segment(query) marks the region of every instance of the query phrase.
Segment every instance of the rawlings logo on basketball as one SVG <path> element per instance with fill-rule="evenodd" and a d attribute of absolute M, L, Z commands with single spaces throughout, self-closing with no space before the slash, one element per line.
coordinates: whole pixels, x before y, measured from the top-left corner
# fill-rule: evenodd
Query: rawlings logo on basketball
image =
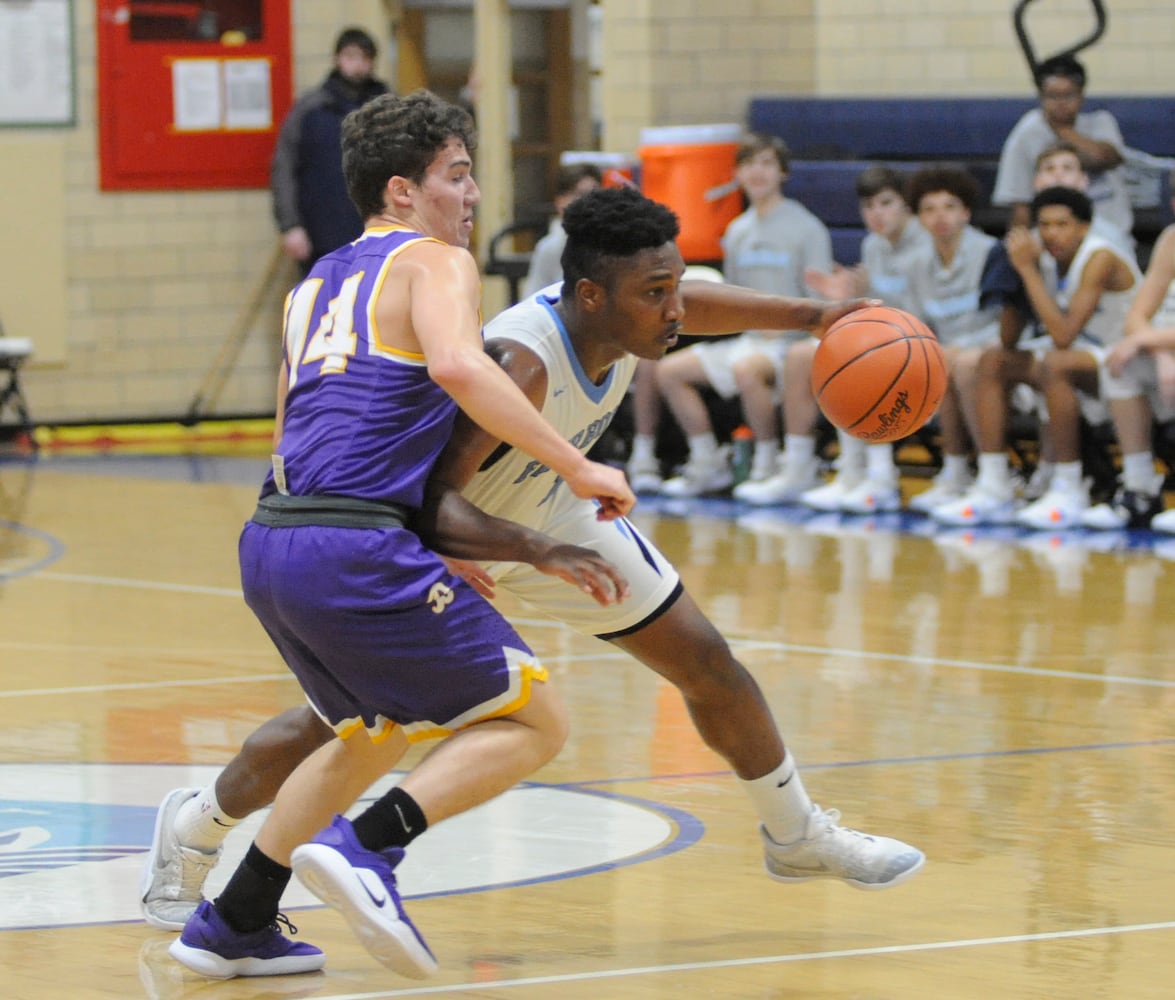
<path fill-rule="evenodd" d="M 901 432 L 908 421 L 906 418 L 913 415 L 913 411 L 909 404 L 909 393 L 903 390 L 898 393 L 890 409 L 878 415 L 878 425 L 873 431 L 861 431 L 855 435 L 866 440 L 874 440 L 879 438 L 889 440 L 897 433 Z"/>
<path fill-rule="evenodd" d="M 874 443 L 893 442 L 914 433 L 932 417 L 946 391 L 947 375 L 945 357 L 935 334 L 914 315 L 893 307 L 877 306 L 855 310 L 831 325 L 818 346 L 813 362 L 810 385 L 822 411 L 835 426 L 858 438 Z"/>

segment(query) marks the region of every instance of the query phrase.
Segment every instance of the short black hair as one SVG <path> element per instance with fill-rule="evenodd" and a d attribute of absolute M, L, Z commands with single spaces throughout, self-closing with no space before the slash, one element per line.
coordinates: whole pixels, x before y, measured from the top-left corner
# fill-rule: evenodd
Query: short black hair
<path fill-rule="evenodd" d="M 1042 190 L 1035 195 L 1031 204 L 1032 220 L 1036 220 L 1041 209 L 1047 206 L 1064 206 L 1069 208 L 1076 219 L 1089 224 L 1092 220 L 1092 200 L 1083 192 L 1075 189 L 1059 186 L 1052 186 Z"/>
<path fill-rule="evenodd" d="M 676 239 L 680 230 L 677 216 L 667 207 L 646 197 L 633 187 L 597 189 L 578 198 L 566 210 L 562 221 L 568 238 L 561 259 L 565 296 L 580 279 L 585 278 L 607 287 L 618 263 L 644 250 L 658 248 Z"/>
<path fill-rule="evenodd" d="M 946 191 L 959 199 L 969 211 L 974 211 L 979 197 L 980 189 L 978 181 L 965 168 L 949 165 L 932 165 L 916 171 L 910 179 L 907 191 L 907 202 L 916 213 L 919 209 L 919 203 L 927 194 L 940 191 Z"/>
<path fill-rule="evenodd" d="M 359 47 L 369 58 L 374 60 L 377 53 L 377 46 L 373 37 L 364 29 L 352 26 L 343 30 L 337 37 L 334 50 L 336 56 L 340 54 L 344 48 L 351 46 Z"/>
<path fill-rule="evenodd" d="M 459 139 L 471 154 L 476 145 L 476 134 L 470 113 L 426 90 L 418 90 L 404 97 L 389 93 L 382 94 L 347 115 L 342 124 L 342 163 L 348 194 L 364 220 L 378 214 L 384 210 L 384 190 L 390 177 L 399 175 L 419 184 L 438 153 L 452 137 Z"/>
<path fill-rule="evenodd" d="M 1071 54 L 1062 54 L 1047 59 L 1036 66 L 1035 81 L 1038 91 L 1042 90 L 1045 79 L 1052 77 L 1060 77 L 1070 79 L 1077 85 L 1078 89 L 1084 91 L 1086 84 L 1086 71 L 1083 65 Z"/>

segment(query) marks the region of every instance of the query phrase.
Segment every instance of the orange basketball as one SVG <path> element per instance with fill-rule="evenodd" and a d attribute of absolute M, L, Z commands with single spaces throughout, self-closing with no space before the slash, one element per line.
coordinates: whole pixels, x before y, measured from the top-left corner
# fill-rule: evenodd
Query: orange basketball
<path fill-rule="evenodd" d="M 817 348 L 810 382 L 819 406 L 834 425 L 857 437 L 872 443 L 891 442 L 912 434 L 931 418 L 942 400 L 948 380 L 944 353 L 934 333 L 916 317 L 898 308 L 882 306 L 862 309 L 845 316 L 831 326 Z"/>

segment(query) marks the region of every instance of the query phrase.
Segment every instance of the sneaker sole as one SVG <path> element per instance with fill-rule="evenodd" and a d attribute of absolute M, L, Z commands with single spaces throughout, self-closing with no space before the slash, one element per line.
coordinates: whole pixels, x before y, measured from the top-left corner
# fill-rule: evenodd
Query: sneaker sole
<path fill-rule="evenodd" d="M 916 863 L 887 881 L 879 883 L 868 883 L 823 872 L 806 875 L 787 876 L 778 874 L 770 868 L 765 860 L 765 867 L 769 876 L 776 881 L 787 883 L 794 883 L 812 881 L 823 879 L 831 879 L 842 882 L 853 888 L 864 891 L 881 891 L 899 885 L 913 877 L 924 867 L 926 859 L 923 854 Z"/>
<path fill-rule="evenodd" d="M 306 844 L 294 850 L 291 861 L 293 869 L 304 886 L 319 899 L 340 913 L 368 952 L 383 965 L 406 977 L 419 980 L 427 979 L 438 971 L 438 963 L 411 927 L 399 918 L 390 900 L 392 920 L 385 910 L 376 909 L 365 889 L 359 884 L 352 868 L 338 851 L 321 844 Z"/>
<path fill-rule="evenodd" d="M 170 920 L 150 911 L 147 897 L 153 885 L 155 873 L 158 868 L 158 860 L 162 854 L 162 843 L 164 818 L 173 799 L 180 798 L 187 799 L 199 793 L 198 788 L 172 790 L 157 810 L 150 848 L 142 870 L 140 884 L 140 907 L 144 920 L 150 925 L 160 930 L 182 931 L 186 923 L 186 919 L 194 913 L 200 901 L 193 902 L 190 911 L 183 920 Z M 172 904 L 176 901 L 165 901 Z"/>
<path fill-rule="evenodd" d="M 239 977 L 254 977 L 299 974 L 321 970 L 325 964 L 325 954 L 280 957 L 271 959 L 248 958 L 228 959 L 206 950 L 194 948 L 183 943 L 182 939 L 177 939 L 168 947 L 168 953 L 183 966 L 207 978 L 223 980 Z"/>

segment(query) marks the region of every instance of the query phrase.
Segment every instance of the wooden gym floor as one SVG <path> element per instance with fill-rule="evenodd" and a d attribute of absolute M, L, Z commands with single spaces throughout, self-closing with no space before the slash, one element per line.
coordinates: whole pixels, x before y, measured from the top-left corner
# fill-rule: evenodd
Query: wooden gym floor
<path fill-rule="evenodd" d="M 835 884 L 778 885 L 765 876 L 752 812 L 723 763 L 700 744 L 674 690 L 617 651 L 506 604 L 570 703 L 574 734 L 560 757 L 523 788 L 418 840 L 404 880 L 410 911 L 440 957 L 441 974 L 418 985 L 376 966 L 335 916 L 295 889 L 286 902 L 302 936 L 327 950 L 327 970 L 310 976 L 209 983 L 183 971 L 165 955 L 170 938 L 137 920 L 138 875 L 159 798 L 170 787 L 209 780 L 255 726 L 300 697 L 238 595 L 234 542 L 252 506 L 263 463 L 245 436 L 172 456 L 43 450 L 40 460 L 0 463 L 0 994 L 9 1000 L 147 997 L 153 1000 L 309 997 L 327 1000 L 435 995 L 499 1000 L 698 997 L 851 1000 L 1172 997 L 1175 894 L 1175 543 L 1143 535 L 1026 535 L 1012 530 L 936 532 L 906 514 L 860 519 L 742 510 L 731 502 L 641 503 L 634 518 L 677 563 L 691 591 L 761 682 L 815 799 L 858 828 L 896 835 L 925 849 L 929 863 L 911 883 L 877 894 Z M 230 838 L 221 881 L 247 843 L 250 826 Z"/>

